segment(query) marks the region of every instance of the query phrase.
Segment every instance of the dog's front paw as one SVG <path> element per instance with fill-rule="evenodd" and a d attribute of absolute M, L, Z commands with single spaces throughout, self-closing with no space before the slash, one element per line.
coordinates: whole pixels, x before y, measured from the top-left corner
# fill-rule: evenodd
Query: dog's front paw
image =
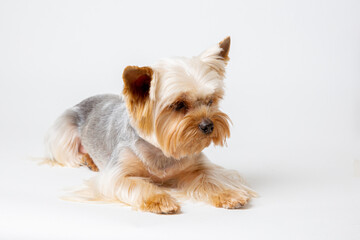
<path fill-rule="evenodd" d="M 241 208 L 243 206 L 250 200 L 250 198 L 249 194 L 245 192 L 246 191 L 241 192 L 234 190 L 227 190 L 212 196 L 210 199 L 211 204 L 215 206 L 220 208 L 235 209 Z"/>
<path fill-rule="evenodd" d="M 180 207 L 176 200 L 169 195 L 167 194 L 156 194 L 149 198 L 144 200 L 140 209 L 143 211 L 146 211 L 159 214 L 175 214 L 179 212 L 180 211 Z"/>

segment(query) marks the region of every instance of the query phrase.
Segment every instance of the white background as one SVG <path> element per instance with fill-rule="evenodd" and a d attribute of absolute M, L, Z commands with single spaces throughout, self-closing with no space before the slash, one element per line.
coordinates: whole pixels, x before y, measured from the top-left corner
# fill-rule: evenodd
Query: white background
<path fill-rule="evenodd" d="M 360 16 L 360 0 L 307 1 L 141 1 L 0 1 L 0 6 L 0 235 L 1 239 L 231 239 L 360 239 Z M 232 36 L 232 43 L 226 81 L 226 95 L 222 105 L 234 123 L 227 148 L 210 148 L 205 151 L 213 162 L 240 172 L 261 196 L 244 209 L 232 211 L 214 208 L 204 204 L 189 202 L 183 203 L 182 214 L 173 216 L 162 216 L 138 212 L 118 205 L 84 204 L 59 200 L 64 188 L 78 185 L 93 174 L 85 169 L 53 168 L 34 164 L 28 157 L 42 155 L 44 133 L 61 112 L 85 98 L 98 93 L 120 93 L 122 86 L 121 73 L 126 65 L 148 65 L 163 57 L 195 55 L 229 35 Z"/>

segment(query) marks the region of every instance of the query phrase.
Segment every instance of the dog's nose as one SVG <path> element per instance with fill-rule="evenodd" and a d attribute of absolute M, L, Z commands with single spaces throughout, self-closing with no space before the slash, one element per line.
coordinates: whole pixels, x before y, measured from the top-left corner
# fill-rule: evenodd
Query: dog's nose
<path fill-rule="evenodd" d="M 212 133 L 213 129 L 214 129 L 214 125 L 212 121 L 208 118 L 204 118 L 200 124 L 199 125 L 200 130 L 205 134 L 209 134 Z"/>

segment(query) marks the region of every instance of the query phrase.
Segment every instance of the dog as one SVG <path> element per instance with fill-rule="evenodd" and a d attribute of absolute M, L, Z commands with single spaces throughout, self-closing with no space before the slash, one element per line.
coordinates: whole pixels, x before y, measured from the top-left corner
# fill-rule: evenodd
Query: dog
<path fill-rule="evenodd" d="M 122 77 L 124 84 L 122 96 L 107 94 L 90 97 L 64 112 L 56 121 L 46 137 L 49 163 L 72 167 L 87 166 L 98 174 L 86 182 L 82 188 L 74 192 L 75 198 L 86 201 L 119 202 L 130 206 L 135 209 L 160 214 L 172 214 L 180 212 L 180 206 L 176 198 L 189 198 L 208 203 L 216 207 L 236 209 L 245 205 L 256 193 L 246 186 L 237 172 L 225 169 L 210 162 L 201 151 L 211 144 L 223 146 L 230 135 L 229 126 L 231 122 L 229 116 L 219 110 L 219 104 L 224 94 L 225 68 L 229 60 L 230 36 L 219 43 L 200 54 L 191 58 L 180 57 L 162 60 L 150 67 L 129 66 L 124 69 Z"/>

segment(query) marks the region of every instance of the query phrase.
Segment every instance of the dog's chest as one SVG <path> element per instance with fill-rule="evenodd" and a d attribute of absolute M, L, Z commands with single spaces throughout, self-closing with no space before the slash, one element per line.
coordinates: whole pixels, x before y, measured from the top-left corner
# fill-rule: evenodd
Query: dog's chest
<path fill-rule="evenodd" d="M 141 139 L 136 144 L 136 146 L 142 161 L 147 168 L 150 174 L 154 175 L 159 178 L 169 178 L 183 170 L 189 163 L 189 159 L 185 158 L 181 160 L 170 157 L 166 157 L 161 150 Z"/>

